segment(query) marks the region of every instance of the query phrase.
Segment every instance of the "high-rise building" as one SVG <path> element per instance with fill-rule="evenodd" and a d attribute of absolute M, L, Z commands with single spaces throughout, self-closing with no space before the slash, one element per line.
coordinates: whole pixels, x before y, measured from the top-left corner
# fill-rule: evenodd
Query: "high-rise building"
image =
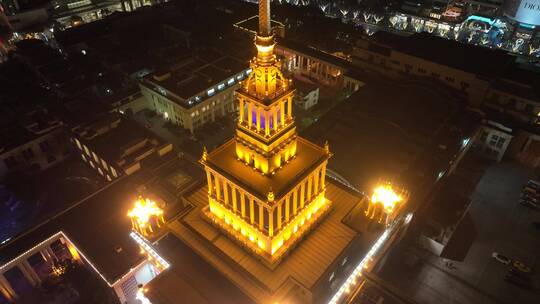
<path fill-rule="evenodd" d="M 208 154 L 205 150 L 201 161 L 206 170 L 208 186 L 208 205 L 203 211 L 208 218 L 231 238 L 237 241 L 254 253 L 268 266 L 272 268 L 276 266 L 287 252 L 299 240 L 316 224 L 329 209 L 331 202 L 325 198 L 325 177 L 327 162 L 331 154 L 327 145 L 320 147 L 298 136 L 292 111 L 294 92 L 291 79 L 285 78 L 280 69 L 281 65 L 274 54 L 275 40 L 270 25 L 270 0 L 260 0 L 259 5 L 259 30 L 256 36 L 257 55 L 251 62 L 252 72 L 236 92 L 239 109 L 239 117 L 234 138 Z"/>

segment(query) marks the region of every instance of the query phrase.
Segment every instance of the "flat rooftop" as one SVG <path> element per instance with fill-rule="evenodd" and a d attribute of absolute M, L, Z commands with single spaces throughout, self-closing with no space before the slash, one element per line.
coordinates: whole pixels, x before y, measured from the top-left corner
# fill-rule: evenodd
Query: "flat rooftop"
<path fill-rule="evenodd" d="M 304 238 L 274 270 L 270 269 L 248 251 L 242 248 L 213 226 L 202 218 L 202 208 L 208 205 L 207 187 L 203 186 L 186 198 L 195 208 L 180 219 L 168 224 L 171 232 L 216 269 L 235 284 L 237 288 L 246 294 L 254 301 L 258 303 L 272 303 L 276 301 L 285 301 L 298 291 L 298 286 L 311 290 L 324 280 L 325 275 L 329 275 L 331 267 L 356 240 L 360 239 L 361 246 L 355 248 L 354 252 L 360 256 L 366 252 L 378 234 L 364 231 L 358 239 L 360 233 L 344 223 L 344 219 L 362 199 L 346 191 L 339 186 L 332 183 L 327 183 L 327 196 L 333 203 L 331 212 L 321 220 L 320 224 Z M 155 300 L 159 303 L 158 299 L 173 299 L 173 295 L 178 295 L 177 291 L 172 290 L 168 287 L 174 279 L 171 274 L 164 273 L 165 277 L 156 279 L 147 287 L 152 291 L 150 300 Z M 201 274 L 197 273 L 191 276 L 196 277 Z"/>
<path fill-rule="evenodd" d="M 138 193 L 137 187 L 145 184 L 160 176 L 159 170 L 169 167 L 175 167 L 177 161 L 171 153 L 168 158 L 151 164 L 131 175 L 123 176 L 112 182 L 96 192 L 64 209 L 0 247 L 0 265 L 3 265 L 49 237 L 61 231 L 64 233 L 105 278 L 111 284 L 142 262 L 145 258 L 140 252 L 138 245 L 129 235 L 132 229 L 131 221 L 127 216 L 127 212 L 133 205 Z M 170 216 L 165 208 L 166 218 Z M 122 248 L 120 252 L 115 249 Z"/>
<path fill-rule="evenodd" d="M 205 53 L 200 54 L 196 57 L 185 60 L 174 68 L 167 69 L 152 73 L 144 77 L 143 84 L 148 87 L 159 92 L 159 88 L 155 88 L 156 85 L 172 93 L 181 99 L 168 96 L 174 101 L 184 108 L 190 108 L 196 104 L 192 99 L 196 96 L 200 96 L 203 100 L 207 95 L 206 90 L 221 83 L 228 87 L 232 85 L 226 82 L 232 77 L 240 73 L 248 68 L 249 64 L 230 56 L 226 56 L 209 51 Z M 237 83 L 235 78 L 233 85 Z"/>
<path fill-rule="evenodd" d="M 273 191 L 277 200 L 298 183 L 295 182 L 300 180 L 308 174 L 317 166 L 327 159 L 328 156 L 322 147 L 316 145 L 303 138 L 298 137 L 296 157 L 282 168 L 277 170 L 274 175 L 264 175 L 237 159 L 236 154 L 236 141 L 232 139 L 209 153 L 207 160 L 208 165 L 225 176 L 230 178 L 234 182 L 248 190 L 253 194 L 258 196 L 262 200 L 266 200 L 269 190 Z"/>
<path fill-rule="evenodd" d="M 109 113 L 86 124 L 81 125 L 74 130 L 82 144 L 86 145 L 101 158 L 105 159 L 110 164 L 116 164 L 120 161 L 134 155 L 139 156 L 136 152 L 142 149 L 154 147 L 158 148 L 162 145 L 167 144 L 164 140 L 132 120 L 115 113 Z M 86 130 L 91 133 L 98 132 L 98 135 L 92 138 L 87 138 L 83 135 L 77 134 L 79 130 L 81 131 Z M 147 141 L 147 143 L 134 151 L 133 147 L 143 141 Z M 99 135 L 100 129 L 108 129 L 101 134 Z M 126 150 L 132 152 L 127 154 Z"/>
<path fill-rule="evenodd" d="M 369 50 L 375 52 L 388 56 L 392 50 L 397 51 L 453 68 L 478 75 L 490 77 L 496 77 L 502 75 L 506 67 L 514 61 L 514 57 L 508 54 L 504 51 L 491 49 L 483 47 L 460 43 L 426 33 L 414 34 L 410 36 L 403 36 L 383 31 L 379 31 L 372 36 L 375 44 L 370 43 Z"/>
<path fill-rule="evenodd" d="M 301 135 L 316 143 L 329 142 L 330 151 L 337 156 L 330 158 L 328 167 L 346 179 L 355 187 L 367 193 L 382 179 L 394 179 L 410 166 L 420 152 L 427 147 L 447 119 L 456 113 L 460 107 L 459 99 L 452 98 L 448 91 L 435 83 L 424 83 L 416 80 L 388 83 L 370 83 L 333 108 Z"/>

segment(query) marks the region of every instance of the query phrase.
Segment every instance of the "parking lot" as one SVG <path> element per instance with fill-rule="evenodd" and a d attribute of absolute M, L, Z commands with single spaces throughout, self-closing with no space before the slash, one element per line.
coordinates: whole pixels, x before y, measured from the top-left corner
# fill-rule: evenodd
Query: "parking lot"
<path fill-rule="evenodd" d="M 476 166 L 476 168 L 460 168 L 458 172 L 464 180 L 475 181 L 474 174 L 481 178 L 471 192 L 470 197 L 472 202 L 469 211 L 469 221 L 467 230 L 474 238 L 463 261 L 453 261 L 451 266 L 447 265 L 447 260 L 426 252 L 411 243 L 401 245 L 390 254 L 379 275 L 402 290 L 405 295 L 420 303 L 504 303 L 527 304 L 540 303 L 540 238 L 540 231 L 532 225 L 532 221 L 540 221 L 540 212 L 519 204 L 521 188 L 530 178 L 534 178 L 533 170 L 515 162 L 510 161 L 481 168 L 478 163 L 468 162 L 465 166 Z M 529 289 L 504 281 L 509 267 L 491 257 L 493 252 L 498 252 L 514 260 L 520 260 L 537 271 L 532 277 Z M 462 242 L 468 241 L 464 235 Z"/>

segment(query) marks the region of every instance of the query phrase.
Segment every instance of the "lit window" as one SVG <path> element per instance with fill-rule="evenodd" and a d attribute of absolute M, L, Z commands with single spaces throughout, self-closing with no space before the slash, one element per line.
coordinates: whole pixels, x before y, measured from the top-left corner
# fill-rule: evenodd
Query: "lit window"
<path fill-rule="evenodd" d="M 246 75 L 249 75 L 252 71 L 252 70 L 250 67 L 247 71 L 246 69 Z"/>
<path fill-rule="evenodd" d="M 207 91 L 208 96 L 210 96 L 214 94 L 215 93 L 215 89 L 213 88 Z"/>
<path fill-rule="evenodd" d="M 97 155 L 93 152 L 92 153 L 95 161 L 99 164 L 99 160 Z"/>
<path fill-rule="evenodd" d="M 236 76 L 237 80 L 239 80 L 243 79 L 244 75 L 242 74 L 238 75 L 237 78 Z"/>
<path fill-rule="evenodd" d="M 222 83 L 218 85 L 218 90 L 223 90 L 225 88 L 225 84 Z"/>
<path fill-rule="evenodd" d="M 191 112 L 191 117 L 194 117 L 195 116 L 195 112 L 193 112 L 192 114 Z"/>
<path fill-rule="evenodd" d="M 76 142 L 78 148 L 81 149 L 82 149 L 81 144 L 79 140 L 75 138 L 75 142 Z"/>
<path fill-rule="evenodd" d="M 118 176 L 114 167 L 110 167 L 112 173 L 114 177 L 118 177 Z"/>
<path fill-rule="evenodd" d="M 335 276 L 335 274 L 336 273 L 332 272 L 328 280 L 328 282 L 331 282 Z"/>
<path fill-rule="evenodd" d="M 230 78 L 232 79 L 229 79 L 227 83 L 228 85 L 232 85 L 235 81 L 234 78 Z"/>

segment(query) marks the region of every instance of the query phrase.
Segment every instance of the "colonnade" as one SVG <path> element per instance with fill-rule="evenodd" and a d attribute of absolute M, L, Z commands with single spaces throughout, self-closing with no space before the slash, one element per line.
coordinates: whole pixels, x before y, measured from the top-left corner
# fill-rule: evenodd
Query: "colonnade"
<path fill-rule="evenodd" d="M 330 85 L 338 84 L 344 73 L 344 68 L 341 68 L 331 63 L 318 58 L 315 58 L 294 50 L 278 46 L 275 53 L 282 55 L 287 58 L 288 63 L 293 63 L 288 66 L 291 71 L 297 70 L 305 74 L 318 80 L 319 82 Z"/>
<path fill-rule="evenodd" d="M 292 111 L 293 95 L 280 101 L 274 106 L 267 110 L 263 107 L 256 105 L 254 102 L 246 101 L 239 97 L 239 124 L 241 124 L 247 119 L 246 124 L 250 129 L 254 129 L 258 132 L 264 131 L 264 135 L 269 136 L 273 130 L 275 132 L 280 128 L 287 124 L 287 120 L 292 119 Z M 270 125 L 270 121 L 272 121 L 272 128 Z"/>
<path fill-rule="evenodd" d="M 299 213 L 316 196 L 325 189 L 325 181 L 326 163 L 324 163 L 307 176 L 283 197 L 274 202 L 273 193 L 269 192 L 267 200 L 263 201 L 255 197 L 248 192 L 232 183 L 218 174 L 208 169 L 206 170 L 208 186 L 208 194 L 223 205 L 230 211 L 240 217 L 247 223 L 256 228 L 267 236 L 272 237 L 277 233 Z"/>
<path fill-rule="evenodd" d="M 59 240 L 69 248 L 70 244 L 67 243 L 67 240 L 61 237 L 61 233 L 57 233 L 48 239 L 5 264 L 0 266 L 0 292 L 9 302 L 15 302 L 19 296 L 9 281 L 4 274 L 16 267 L 17 267 L 25 278 L 32 286 L 37 287 L 41 284 L 42 280 L 34 268 L 29 262 L 28 259 L 38 253 L 42 256 L 43 260 L 52 268 L 55 261 L 58 261 L 58 257 L 51 248 L 51 244 Z"/>

